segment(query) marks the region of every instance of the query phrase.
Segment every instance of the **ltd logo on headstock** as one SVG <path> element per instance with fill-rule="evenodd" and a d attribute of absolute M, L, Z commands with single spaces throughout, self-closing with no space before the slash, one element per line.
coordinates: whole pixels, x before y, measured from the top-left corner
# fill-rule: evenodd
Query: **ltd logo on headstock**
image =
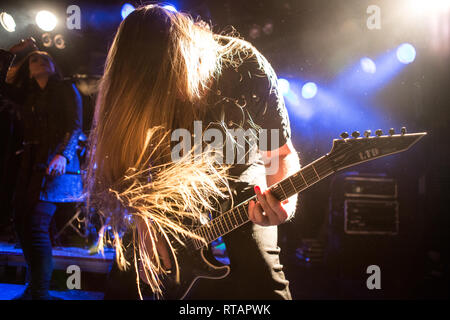
<path fill-rule="evenodd" d="M 401 134 L 396 134 L 393 128 L 389 129 L 389 135 L 384 135 L 381 129 L 375 130 L 375 136 L 371 136 L 371 130 L 365 130 L 362 138 L 359 131 L 354 131 L 350 136 L 348 132 L 344 132 L 340 135 L 343 140 L 334 140 L 332 150 L 327 156 L 333 163 L 335 171 L 360 163 L 368 161 L 400 152 L 405 151 L 425 135 L 427 132 L 407 134 L 405 127 L 401 127 Z"/>
<path fill-rule="evenodd" d="M 364 152 L 359 152 L 359 158 L 362 160 L 366 160 L 371 158 L 376 157 L 381 154 L 378 148 L 371 148 L 371 149 L 363 151 Z"/>

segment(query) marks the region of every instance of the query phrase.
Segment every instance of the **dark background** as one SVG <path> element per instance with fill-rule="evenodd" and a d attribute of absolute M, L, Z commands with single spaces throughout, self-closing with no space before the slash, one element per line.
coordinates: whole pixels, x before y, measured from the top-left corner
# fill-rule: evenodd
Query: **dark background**
<path fill-rule="evenodd" d="M 283 259 L 295 299 L 400 298 L 405 299 L 448 298 L 449 217 L 448 212 L 449 170 L 449 152 L 447 137 L 449 123 L 450 53 L 449 12 L 413 13 L 413 1 L 358 1 L 354 0 L 316 1 L 284 0 L 274 1 L 236 0 L 210 1 L 172 1 L 177 8 L 212 23 L 214 31 L 219 32 L 234 27 L 242 37 L 252 42 L 267 58 L 279 76 L 296 85 L 311 81 L 317 83 L 320 92 L 329 93 L 329 100 L 313 99 L 294 105 L 286 100 L 291 122 L 293 143 L 299 152 L 302 166 L 330 151 L 333 141 L 343 132 L 383 129 L 407 127 L 408 132 L 428 132 L 427 136 L 406 152 L 357 166 L 348 171 L 362 173 L 379 174 L 394 178 L 398 183 L 400 211 L 399 235 L 395 236 L 346 236 L 334 251 L 330 249 L 330 240 L 340 231 L 331 228 L 328 219 L 332 202 L 329 197 L 340 192 L 332 183 L 337 178 L 330 178 L 312 187 L 301 195 L 299 209 L 295 218 L 280 227 L 280 244 L 283 249 Z M 8 48 L 23 37 L 34 36 L 40 43 L 42 33 L 33 22 L 36 10 L 51 9 L 59 18 L 59 24 L 51 34 L 63 34 L 66 44 L 66 49 L 43 48 L 52 54 L 66 77 L 76 74 L 101 75 L 107 51 L 120 21 L 121 1 L 44 1 L 2 0 L 0 8 L 16 18 L 16 32 L 10 33 L 0 29 L 0 47 Z M 417 53 L 415 61 L 385 79 L 377 86 L 358 90 L 360 84 L 345 78 L 345 73 L 366 56 L 375 60 L 379 55 L 392 53 L 404 41 L 413 44 Z M 323 259 L 314 263 L 306 261 L 295 253 L 309 241 L 323 247 Z M 382 273 L 382 290 L 367 290 L 365 283 L 367 278 L 366 267 L 372 264 L 379 265 Z M 73 4 L 81 8 L 81 30 L 69 30 L 65 27 L 66 7 Z M 365 24 L 369 16 L 365 11 L 370 4 L 381 8 L 381 30 L 369 30 Z M 84 95 L 85 109 L 85 130 L 88 131 L 95 95 Z M 329 259 L 333 254 L 340 259 Z M 7 197 L 6 189 L 1 196 Z"/>

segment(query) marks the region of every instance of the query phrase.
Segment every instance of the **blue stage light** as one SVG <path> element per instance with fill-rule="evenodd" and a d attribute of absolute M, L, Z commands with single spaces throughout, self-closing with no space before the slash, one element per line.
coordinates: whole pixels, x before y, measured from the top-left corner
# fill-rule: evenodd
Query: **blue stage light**
<path fill-rule="evenodd" d="M 126 3 L 122 6 L 121 11 L 122 20 L 123 19 L 125 19 L 129 14 L 135 10 L 135 7 L 132 5 L 128 3 Z"/>
<path fill-rule="evenodd" d="M 176 7 L 170 4 L 168 5 L 164 5 L 163 8 L 165 8 L 165 9 L 173 12 L 177 12 L 177 11 Z"/>
<path fill-rule="evenodd" d="M 415 60 L 416 52 L 415 48 L 410 44 L 408 43 L 404 43 L 397 48 L 397 53 L 396 51 L 397 58 L 400 62 L 404 64 L 408 64 L 414 61 Z"/>
<path fill-rule="evenodd" d="M 309 82 L 302 86 L 302 97 L 305 99 L 312 99 L 317 93 L 317 86 L 316 84 L 312 82 Z"/>
<path fill-rule="evenodd" d="M 281 94 L 283 95 L 287 95 L 289 91 L 290 87 L 289 81 L 283 78 L 279 78 L 278 81 L 278 86 Z"/>
<path fill-rule="evenodd" d="M 363 71 L 367 73 L 374 74 L 376 71 L 376 65 L 375 63 L 372 59 L 365 57 L 360 60 L 360 65 Z"/>

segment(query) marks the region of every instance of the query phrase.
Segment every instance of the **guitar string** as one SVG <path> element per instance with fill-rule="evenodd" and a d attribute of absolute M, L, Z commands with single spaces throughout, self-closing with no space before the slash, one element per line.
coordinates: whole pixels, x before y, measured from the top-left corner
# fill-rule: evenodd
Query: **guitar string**
<path fill-rule="evenodd" d="M 208 244 L 221 236 L 228 233 L 244 224 L 248 222 L 248 218 L 245 206 L 243 208 L 244 212 L 246 216 L 242 218 L 242 214 L 238 207 L 240 207 L 248 203 L 251 200 L 249 199 L 234 208 L 225 212 L 205 225 L 201 226 L 194 230 L 195 234 L 201 235 L 202 233 L 208 235 L 204 238 Z M 290 184 L 287 188 L 283 188 L 282 183 L 288 181 L 292 184 L 292 180 L 296 178 L 294 173 L 293 175 L 279 182 L 277 186 L 279 185 L 285 197 L 287 197 L 286 192 L 289 194 L 293 192 L 298 193 L 299 191 L 292 185 L 292 190 Z M 203 247 L 205 243 L 199 240 L 193 239 L 194 245 L 199 248 Z M 313 163 L 306 166 L 302 169 L 307 173 L 305 169 L 311 166 L 315 171 Z M 237 223 L 236 225 L 231 222 L 231 217 L 234 217 Z M 320 169 L 318 165 L 317 170 L 320 171 L 323 169 L 323 165 Z M 231 227 L 226 220 L 227 217 L 231 223 Z M 321 175 L 317 174 L 318 178 L 316 182 L 320 180 L 320 176 Z M 241 222 L 238 221 L 237 217 L 241 218 Z M 219 235 L 217 237 L 216 230 Z M 307 182 L 305 186 L 308 186 Z"/>
<path fill-rule="evenodd" d="M 320 177 L 319 172 L 328 167 L 333 171 L 329 174 L 336 173 L 339 169 L 336 170 L 329 164 L 337 158 L 346 153 L 351 149 L 356 147 L 353 145 L 348 144 L 337 152 L 320 157 L 295 173 L 279 182 L 275 185 L 280 185 L 284 182 L 294 179 L 300 174 L 304 181 L 305 188 L 300 187 L 299 191 L 293 186 L 288 186 L 282 191 L 288 194 L 293 192 L 300 193 L 311 185 L 316 183 L 329 176 Z M 204 229 L 205 225 L 210 225 L 210 229 L 214 230 L 215 226 L 221 234 L 219 225 L 221 218 L 226 224 L 225 215 L 230 215 L 234 210 L 238 210 L 238 215 L 243 221 L 239 224 L 236 218 L 238 225 L 225 232 L 218 236 L 214 234 L 212 239 L 207 241 L 207 245 L 220 237 L 236 229 L 245 224 L 249 221 L 247 212 L 244 206 L 243 210 L 245 214 L 245 218 L 241 216 L 241 211 L 237 208 L 248 204 L 248 202 L 255 198 L 255 195 L 237 206 L 227 211 L 215 218 L 211 220 L 206 224 L 195 229 L 194 232 L 202 228 L 205 234 L 209 235 L 208 230 Z M 317 180 L 309 184 L 306 182 L 305 174 L 308 174 L 306 169 L 311 168 L 315 171 L 310 171 L 310 175 L 317 175 Z M 190 245 L 196 246 L 194 241 L 197 242 L 198 249 L 200 249 L 206 245 L 203 241 L 189 238 Z M 322 159 L 327 161 L 314 167 L 314 163 L 319 161 Z M 362 145 L 356 148 L 355 153 L 360 151 L 366 146 Z M 177 249 L 184 246 L 188 246 L 188 244 L 184 245 L 176 241 Z M 393 138 L 388 136 L 382 137 L 372 137 L 368 139 Z M 369 138 L 361 138 L 361 140 L 350 140 L 343 143 L 354 141 L 364 141 Z M 367 160 L 375 159 L 376 157 Z M 309 181 L 308 175 L 306 177 Z M 387 144 L 390 141 L 386 141 Z M 384 146 L 383 144 L 380 148 Z"/>
<path fill-rule="evenodd" d="M 306 168 L 311 165 L 312 169 L 314 169 L 315 173 L 317 176 L 318 180 L 314 182 L 313 183 L 313 184 L 323 179 L 324 178 L 329 176 L 330 175 L 326 173 L 326 175 L 322 178 L 321 178 L 319 173 L 325 166 L 329 162 L 331 157 L 328 154 L 322 157 L 321 157 L 313 162 L 313 163 L 309 164 L 303 168 L 304 173 L 306 174 L 307 173 Z M 290 179 L 294 179 L 297 174 L 298 177 L 298 175 L 302 170 L 299 170 L 298 172 L 284 179 L 275 185 L 279 185 L 283 192 L 285 197 L 287 197 L 287 196 L 285 192 L 287 192 L 282 189 L 281 184 L 282 183 L 288 180 L 292 185 L 293 190 L 297 193 L 302 192 L 304 189 L 297 191 L 294 185 Z M 329 161 L 325 161 L 322 166 L 317 166 L 317 168 L 314 166 L 314 162 L 316 162 L 320 160 L 321 159 L 326 159 Z M 332 173 L 335 173 L 341 169 L 342 169 L 342 164 L 340 169 L 335 169 L 336 167 L 335 166 L 331 166 Z M 228 212 L 232 211 L 233 209 L 228 211 L 221 215 L 222 216 L 223 216 Z M 368 159 L 368 161 L 374 159 L 379 158 L 377 157 L 373 157 L 372 159 Z M 305 179 L 306 189 L 310 186 L 306 183 Z M 286 190 L 289 190 L 290 186 L 286 186 Z M 289 195 L 292 190 L 291 191 L 287 191 Z M 249 200 L 248 200 L 243 204 L 248 203 Z M 343 150 L 347 149 L 344 146 Z M 349 148 L 352 146 L 345 146 Z M 237 208 L 242 205 L 241 203 Z M 379 147 L 381 148 L 384 145 L 382 144 L 383 145 Z M 384 156 L 389 155 L 387 154 L 385 155 L 381 155 Z M 323 167 L 320 170 L 319 167 Z M 312 174 L 311 170 L 309 174 Z M 238 210 L 239 214 L 240 214 L 239 208 Z M 360 163 L 361 162 L 357 162 L 356 164 Z M 328 164 L 332 164 L 332 162 L 331 162 Z M 303 180 L 304 178 L 302 174 Z M 245 213 L 245 209 L 244 207 L 244 211 Z M 331 160 L 335 160 L 335 157 L 334 159 Z M 251 199 L 254 198 L 253 196 Z M 319 172 L 317 172 L 318 169 Z M 199 249 L 203 247 L 198 248 Z M 360 151 L 355 151 L 358 152 Z M 365 162 L 367 161 L 362 161 Z"/>
<path fill-rule="evenodd" d="M 328 154 L 320 158 L 309 164 L 299 171 L 276 184 L 276 186 L 279 186 L 286 198 L 286 192 L 289 194 L 293 192 L 298 193 L 313 184 L 318 182 L 324 178 L 337 171 L 330 164 L 331 161 L 323 162 L 316 166 L 313 164 L 321 160 L 333 160 L 355 146 L 352 145 L 348 145 L 343 147 L 340 151 L 333 154 Z M 236 226 L 234 225 L 230 228 L 225 220 L 226 217 L 233 213 L 233 210 L 238 210 L 238 214 L 242 219 L 239 207 L 248 203 L 254 196 L 234 208 L 222 214 L 208 223 L 209 227 L 214 233 L 212 239 L 206 241 L 209 243 L 219 238 L 215 233 L 215 227 L 220 234 L 223 235 L 235 229 L 248 222 L 247 218 Z M 288 185 L 283 188 L 282 184 L 288 181 L 291 183 L 299 173 L 302 177 L 305 183 L 302 183 L 299 191 L 292 185 Z M 323 177 L 317 172 L 322 172 L 325 167 L 327 170 L 331 169 L 331 173 L 326 172 Z M 203 225 L 194 230 L 194 231 L 203 229 L 207 235 L 210 235 Z M 196 239 L 198 248 L 204 247 L 204 243 Z M 223 225 L 222 220 L 229 229 L 227 232 L 222 232 Z M 361 151 L 358 149 L 365 147 L 363 146 L 356 148 L 356 152 Z M 312 181 L 309 185 L 305 180 Z M 317 178 L 315 182 L 310 178 Z M 311 169 L 315 171 L 308 171 L 305 169 Z M 244 212 L 247 213 L 244 206 Z"/>
<path fill-rule="evenodd" d="M 292 185 L 290 185 L 299 173 L 301 175 L 305 183 L 300 184 L 307 188 L 311 185 L 316 183 L 334 173 L 339 171 L 334 169 L 330 162 L 341 156 L 342 154 L 347 153 L 349 149 L 354 148 L 354 145 L 346 145 L 338 152 L 324 156 L 314 161 L 292 175 L 284 179 L 277 184 L 285 195 L 293 192 L 298 193 L 302 192 L 305 188 L 301 187 L 299 191 Z M 255 197 L 252 197 L 234 208 L 225 212 L 208 223 L 211 227 L 210 227 L 214 232 L 214 227 L 217 227 L 219 234 L 223 235 L 239 227 L 248 222 L 248 219 L 244 221 L 236 226 L 232 225 L 231 229 L 227 224 L 229 230 L 225 233 L 221 232 L 219 222 L 221 225 L 222 219 L 226 223 L 225 219 L 228 213 L 228 217 L 233 210 L 238 210 L 240 215 L 239 207 L 248 204 L 249 201 Z M 323 177 L 318 173 L 325 169 L 332 169 L 328 175 L 327 171 Z M 205 225 L 203 225 L 194 230 L 194 232 L 203 228 L 205 233 L 209 235 L 208 230 L 205 229 Z M 309 184 L 306 181 L 313 177 L 318 179 Z M 327 161 L 316 166 L 314 164 L 322 159 Z M 363 145 L 356 148 L 355 152 L 358 152 L 366 146 Z M 218 238 L 215 234 L 213 234 L 212 240 L 206 241 L 210 243 Z M 291 183 L 283 188 L 281 184 L 288 181 Z M 204 243 L 197 240 L 200 244 L 200 248 L 204 246 Z M 309 171 L 309 177 L 306 169 L 312 169 L 315 171 Z M 373 137 L 370 139 L 377 139 L 380 137 Z M 368 138 L 363 138 L 358 141 L 362 141 Z M 244 212 L 247 213 L 244 206 Z"/>

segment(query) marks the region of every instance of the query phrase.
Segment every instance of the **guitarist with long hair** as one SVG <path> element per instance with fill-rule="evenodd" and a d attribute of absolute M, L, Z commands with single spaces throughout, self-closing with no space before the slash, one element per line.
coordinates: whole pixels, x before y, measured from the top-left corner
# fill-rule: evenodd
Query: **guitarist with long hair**
<path fill-rule="evenodd" d="M 266 58 L 252 45 L 235 34 L 215 34 L 204 21 L 195 21 L 187 14 L 167 10 L 158 5 L 147 5 L 138 8 L 122 21 L 109 51 L 99 92 L 90 139 L 90 160 L 85 183 L 89 196 L 88 205 L 96 209 L 104 222 L 100 239 L 101 248 L 109 240 L 116 250 L 114 273 L 132 273 L 138 295 L 143 298 L 143 286 L 164 299 L 169 287 L 164 286 L 164 278 L 170 276 L 178 281 L 188 267 L 177 253 L 190 240 L 198 244 L 205 242 L 202 234 L 192 232 L 192 222 L 198 225 L 252 196 L 257 195 L 244 210 L 251 222 L 223 236 L 232 268 L 229 276 L 213 281 L 198 281 L 185 297 L 192 299 L 291 299 L 289 287 L 279 260 L 280 249 L 277 245 L 277 226 L 294 215 L 297 201 L 296 195 L 281 203 L 267 188 L 300 169 L 299 160 L 290 139 L 290 125 L 283 98 L 279 92 L 275 73 Z M 222 148 L 225 160 L 217 161 L 219 152 L 213 153 L 195 143 L 209 141 L 206 132 L 224 136 Z M 196 146 L 175 160 L 174 155 L 180 133 L 190 132 Z M 242 132 L 255 134 L 239 139 Z M 202 126 L 200 137 L 197 130 L 199 122 Z M 229 150 L 246 151 L 234 153 Z"/>

